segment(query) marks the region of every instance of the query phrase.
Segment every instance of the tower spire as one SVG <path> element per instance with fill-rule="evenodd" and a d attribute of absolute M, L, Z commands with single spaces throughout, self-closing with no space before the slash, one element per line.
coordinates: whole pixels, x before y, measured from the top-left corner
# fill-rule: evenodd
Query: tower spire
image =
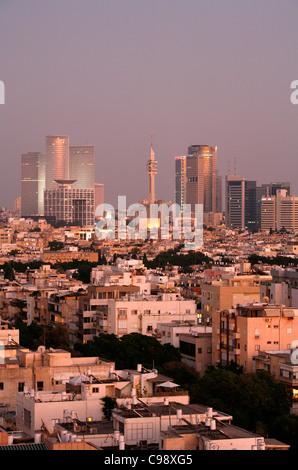
<path fill-rule="evenodd" d="M 153 149 L 152 138 L 152 132 L 151 134 L 151 139 L 150 154 L 150 158 L 147 162 L 147 169 L 149 177 L 149 204 L 154 204 L 155 202 L 155 176 L 157 173 L 157 163 L 155 159 L 155 153 Z"/>

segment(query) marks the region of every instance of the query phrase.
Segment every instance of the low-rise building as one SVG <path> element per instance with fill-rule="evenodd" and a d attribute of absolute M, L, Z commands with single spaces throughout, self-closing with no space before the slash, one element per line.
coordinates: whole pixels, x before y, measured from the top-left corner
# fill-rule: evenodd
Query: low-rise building
<path fill-rule="evenodd" d="M 205 372 L 208 366 L 212 366 L 212 332 L 195 332 L 195 331 L 191 334 L 183 334 L 179 335 L 179 348 L 182 362 L 186 364 L 193 369 L 202 376 Z"/>

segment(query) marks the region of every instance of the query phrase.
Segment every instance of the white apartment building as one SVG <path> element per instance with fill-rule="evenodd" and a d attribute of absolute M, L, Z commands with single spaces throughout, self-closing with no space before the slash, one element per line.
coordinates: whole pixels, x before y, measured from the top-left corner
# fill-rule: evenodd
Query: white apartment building
<path fill-rule="evenodd" d="M 136 332 L 145 335 L 151 335 L 155 334 L 159 323 L 169 323 L 173 321 L 187 321 L 195 325 L 197 323 L 196 302 L 193 300 L 184 299 L 177 293 L 164 293 L 156 296 L 143 296 L 139 295 L 125 296 L 118 300 L 108 300 L 107 325 L 107 333 L 119 336 Z"/>

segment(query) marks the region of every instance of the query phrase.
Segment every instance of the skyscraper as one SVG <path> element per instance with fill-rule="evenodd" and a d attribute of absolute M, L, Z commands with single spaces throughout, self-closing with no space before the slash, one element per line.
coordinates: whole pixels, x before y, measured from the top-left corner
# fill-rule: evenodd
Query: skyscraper
<path fill-rule="evenodd" d="M 94 188 L 73 188 L 72 185 L 75 181 L 71 180 L 56 180 L 56 189 L 45 189 L 44 194 L 44 208 L 45 216 L 53 218 L 56 222 L 64 222 L 67 224 L 76 224 L 78 223 L 83 226 L 87 226 L 94 225 Z"/>
<path fill-rule="evenodd" d="M 45 186 L 45 156 L 38 152 L 30 152 L 21 155 L 21 217 L 28 217 L 38 215 L 43 215 L 44 210 L 43 201 L 43 193 Z"/>
<path fill-rule="evenodd" d="M 246 179 L 245 184 L 245 227 L 249 229 L 256 229 L 257 227 L 257 202 L 256 185 L 256 181 L 247 181 Z"/>
<path fill-rule="evenodd" d="M 238 175 L 227 175 L 226 178 L 226 224 L 228 228 L 235 228 L 244 229 L 245 225 L 245 179 Z"/>
<path fill-rule="evenodd" d="M 193 145 L 188 148 L 188 153 L 186 157 L 186 203 L 191 205 L 193 212 L 196 204 L 203 204 L 204 211 L 205 213 L 216 212 L 216 183 L 217 177 L 216 173 L 217 167 L 217 147 L 212 147 L 205 145 Z"/>
<path fill-rule="evenodd" d="M 60 179 L 58 180 L 69 179 L 69 137 L 64 135 L 47 135 L 46 138 L 46 159 L 45 163 L 46 177 L 46 189 L 55 189 L 57 185 L 56 186 L 55 180 Z"/>
<path fill-rule="evenodd" d="M 79 145 L 75 146 L 69 145 L 69 178 L 77 181 L 73 184 L 73 188 L 94 188 L 94 146 L 90 145 Z"/>
<path fill-rule="evenodd" d="M 186 204 L 186 156 L 179 156 L 175 157 L 175 203 L 179 205 L 182 212 L 183 210 L 183 204 Z"/>
<path fill-rule="evenodd" d="M 220 175 L 219 174 L 217 169 L 216 176 L 216 211 L 217 213 L 221 213 L 222 211 L 222 176 Z"/>

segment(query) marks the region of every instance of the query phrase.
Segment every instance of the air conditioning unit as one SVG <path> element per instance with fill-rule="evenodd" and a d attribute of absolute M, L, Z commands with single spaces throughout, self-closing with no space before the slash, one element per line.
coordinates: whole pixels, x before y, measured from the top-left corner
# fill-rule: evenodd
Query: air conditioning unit
<path fill-rule="evenodd" d="M 90 429 L 90 434 L 96 434 L 97 432 L 97 428 L 93 428 L 95 427 L 91 428 Z"/>

